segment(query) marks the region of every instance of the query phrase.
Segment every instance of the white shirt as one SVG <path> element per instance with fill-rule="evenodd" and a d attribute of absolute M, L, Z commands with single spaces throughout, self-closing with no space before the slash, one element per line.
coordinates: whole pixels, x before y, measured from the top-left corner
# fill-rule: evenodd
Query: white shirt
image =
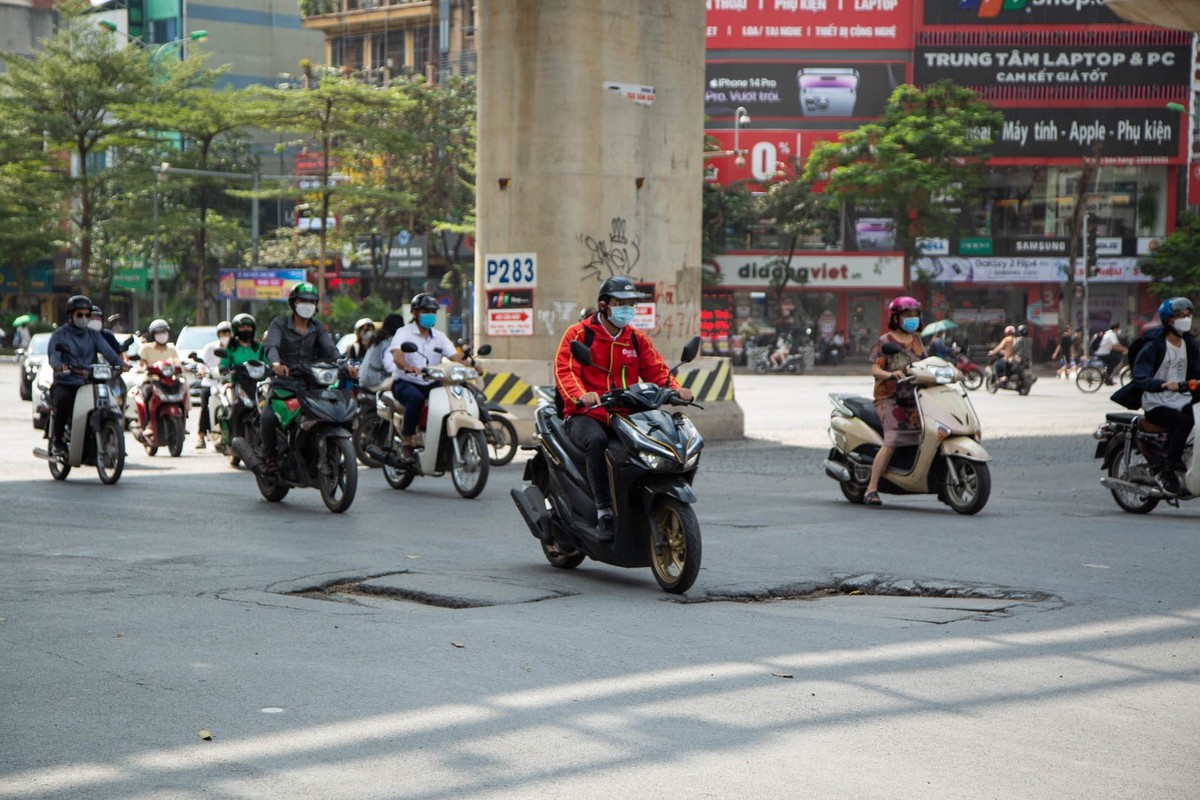
<path fill-rule="evenodd" d="M 199 353 L 199 360 L 207 367 L 211 370 L 215 370 L 220 364 L 220 357 L 216 356 L 214 351 L 222 347 L 227 347 L 230 345 L 222 345 L 219 340 L 214 340 L 205 346 Z M 201 379 L 201 385 L 210 387 L 215 385 L 211 375 L 207 375 Z"/>
<path fill-rule="evenodd" d="M 394 379 L 424 385 L 430 382 L 421 376 L 404 372 L 395 362 L 395 354 L 401 350 L 401 346 L 406 342 L 411 342 L 418 346 L 418 352 L 402 353 L 403 361 L 409 365 L 417 367 L 434 366 L 440 363 L 444 357 L 448 358 L 457 354 L 454 345 L 445 334 L 434 328 L 427 339 L 416 322 L 412 322 L 397 330 L 388 348 L 389 357 L 384 359 Z"/>
<path fill-rule="evenodd" d="M 1110 328 L 1103 336 L 1095 353 L 1098 356 L 1105 356 L 1111 354 L 1114 345 L 1120 343 L 1118 332 Z"/>
<path fill-rule="evenodd" d="M 1176 381 L 1182 384 L 1186 381 L 1187 367 L 1187 359 L 1186 346 L 1182 343 L 1176 346 L 1167 341 L 1164 359 L 1153 377 L 1165 381 Z M 1164 392 L 1144 392 L 1142 398 L 1142 407 L 1145 412 L 1158 407 L 1167 407 L 1179 410 L 1191 403 L 1190 393 L 1182 392 L 1162 391 Z"/>

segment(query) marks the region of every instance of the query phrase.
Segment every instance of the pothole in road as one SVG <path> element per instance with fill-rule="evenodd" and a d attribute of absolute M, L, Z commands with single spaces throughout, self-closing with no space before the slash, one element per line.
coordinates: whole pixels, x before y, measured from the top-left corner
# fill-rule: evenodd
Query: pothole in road
<path fill-rule="evenodd" d="M 836 601 L 839 606 L 847 608 L 856 600 L 882 615 L 938 624 L 968 618 L 1008 615 L 1014 606 L 1029 604 L 1063 603 L 1058 596 L 1043 591 L 957 581 L 901 578 L 871 573 L 862 575 L 836 577 L 825 583 L 803 583 L 769 587 L 744 585 L 709 589 L 702 595 L 680 597 L 676 601 L 684 604 L 723 602 L 750 603 L 778 603 L 784 601 Z"/>
<path fill-rule="evenodd" d="M 496 579 L 439 574 L 435 575 L 404 571 L 369 576 L 333 579 L 314 586 L 297 588 L 284 594 L 336 602 L 357 603 L 361 597 L 420 603 L 424 605 L 454 609 L 462 609 L 538 602 L 570 596 L 574 593 L 528 586 Z"/>

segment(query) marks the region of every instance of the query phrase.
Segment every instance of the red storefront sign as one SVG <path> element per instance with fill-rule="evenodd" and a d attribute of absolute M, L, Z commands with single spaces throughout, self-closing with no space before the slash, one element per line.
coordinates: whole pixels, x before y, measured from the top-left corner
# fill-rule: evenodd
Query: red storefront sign
<path fill-rule="evenodd" d="M 708 0 L 706 43 L 708 49 L 758 49 L 861 50 L 906 49 L 911 46 L 913 11 L 913 0 L 749 0 Z"/>
<path fill-rule="evenodd" d="M 722 129 L 705 132 L 718 142 L 723 152 L 706 158 L 706 176 L 709 181 L 727 185 L 740 181 L 753 181 L 765 183 L 777 178 L 777 173 L 782 171 L 782 177 L 792 178 L 801 170 L 813 147 L 820 141 L 836 141 L 842 131 L 811 131 L 744 129 L 739 132 L 737 149 L 744 152 L 745 163 L 739 167 L 734 145 L 734 131 Z M 800 167 L 795 166 L 798 158 Z"/>

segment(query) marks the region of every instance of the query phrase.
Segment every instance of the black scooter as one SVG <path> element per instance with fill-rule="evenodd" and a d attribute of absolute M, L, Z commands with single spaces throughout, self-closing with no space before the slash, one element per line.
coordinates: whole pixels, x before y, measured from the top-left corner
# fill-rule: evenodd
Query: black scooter
<path fill-rule="evenodd" d="M 328 510 L 335 513 L 346 512 L 355 498 L 357 483 L 357 464 L 351 440 L 351 429 L 358 412 L 357 403 L 349 393 L 330 388 L 338 382 L 339 367 L 325 362 L 294 367 L 287 378 L 276 377 L 262 384 L 259 392 L 265 392 L 278 421 L 278 440 L 281 451 L 278 471 L 270 474 L 264 470 L 261 441 L 255 447 L 244 436 L 232 439 L 233 452 L 254 472 L 260 493 L 269 502 L 280 502 L 291 488 L 318 488 Z"/>
<path fill-rule="evenodd" d="M 516 505 L 551 565 L 566 569 L 577 567 L 586 557 L 619 567 L 651 567 L 659 586 L 669 593 L 685 593 L 696 580 L 701 562 L 701 532 L 692 504 L 697 500 L 692 486 L 704 441 L 692 423 L 683 413 L 662 410 L 663 405 L 698 405 L 680 399 L 675 391 L 649 383 L 641 383 L 601 395 L 601 408 L 628 413 L 613 415 L 608 455 L 614 502 L 614 539 L 607 543 L 597 540 L 596 508 L 587 479 L 583 452 L 569 439 L 564 422 L 552 404 L 542 404 L 535 413 L 535 454 L 525 465 L 526 486 L 510 491 Z M 592 367 L 590 350 L 581 342 L 571 342 L 572 357 L 585 367 Z M 681 364 L 694 360 L 701 344 L 697 336 L 684 347 Z"/>
<path fill-rule="evenodd" d="M 996 366 L 1003 360 L 999 357 L 995 358 L 985 371 L 985 386 L 988 392 L 995 394 L 1001 389 L 1013 390 L 1024 396 L 1028 395 L 1037 378 L 1032 371 L 1031 365 L 1019 356 L 1014 356 L 1009 365 L 1003 383 L 996 373 Z"/>

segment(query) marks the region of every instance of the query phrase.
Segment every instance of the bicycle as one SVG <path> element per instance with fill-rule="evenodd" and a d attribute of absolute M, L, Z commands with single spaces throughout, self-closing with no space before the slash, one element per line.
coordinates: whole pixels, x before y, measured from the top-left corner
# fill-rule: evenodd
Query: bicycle
<path fill-rule="evenodd" d="M 1096 393 L 1110 378 L 1107 366 L 1101 359 L 1093 357 L 1078 371 L 1075 382 L 1078 389 L 1086 393 Z M 1131 369 L 1128 363 L 1122 363 L 1117 370 L 1114 381 L 1122 386 L 1127 385 L 1131 380 Z"/>

